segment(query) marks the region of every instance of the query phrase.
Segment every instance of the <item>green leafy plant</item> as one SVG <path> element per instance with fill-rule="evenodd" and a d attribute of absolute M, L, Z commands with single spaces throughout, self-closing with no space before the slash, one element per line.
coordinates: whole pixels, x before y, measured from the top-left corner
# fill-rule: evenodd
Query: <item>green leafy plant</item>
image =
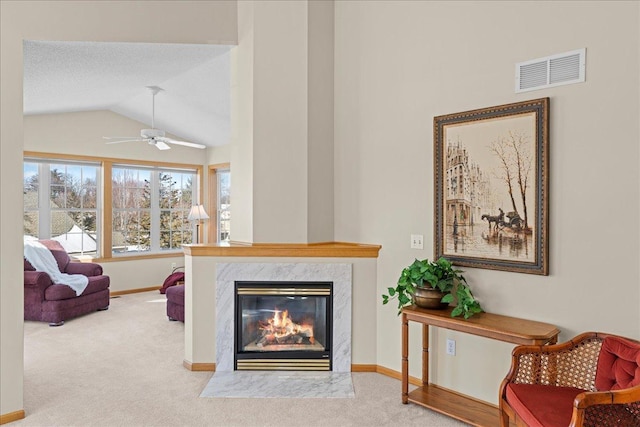
<path fill-rule="evenodd" d="M 454 268 L 450 261 L 442 257 L 433 263 L 427 259 L 421 260 L 416 259 L 413 263 L 403 269 L 395 287 L 388 287 L 388 294 L 382 294 L 383 305 L 396 297 L 398 304 L 398 315 L 403 307 L 412 303 L 412 296 L 415 292 L 416 287 L 429 287 L 439 290 L 445 294 L 440 302 L 447 303 L 454 303 L 455 306 L 451 313 L 452 318 L 463 314 L 465 319 L 483 311 L 480 305 L 473 295 L 463 275 L 463 271 Z"/>

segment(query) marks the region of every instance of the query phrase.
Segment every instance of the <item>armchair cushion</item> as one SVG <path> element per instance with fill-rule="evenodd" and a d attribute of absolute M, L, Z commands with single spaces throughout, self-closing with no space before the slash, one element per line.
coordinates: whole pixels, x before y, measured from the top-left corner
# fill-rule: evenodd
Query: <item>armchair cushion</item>
<path fill-rule="evenodd" d="M 564 427 L 568 426 L 572 418 L 573 406 L 573 401 L 577 395 L 585 391 L 578 388 L 570 387 L 561 387 L 536 384 L 525 384 L 509 383 L 506 388 L 506 396 L 509 403 L 525 423 L 531 427 Z"/>
<path fill-rule="evenodd" d="M 62 284 L 53 284 L 45 289 L 45 299 L 48 301 L 54 301 L 70 299 L 76 297 L 75 291 L 69 286 Z M 92 294 L 109 288 L 109 276 L 92 276 L 88 277 L 89 281 L 87 286 L 80 296 Z"/>
<path fill-rule="evenodd" d="M 597 366 L 595 382 L 596 388 L 601 391 L 607 391 L 625 389 L 640 385 L 640 344 L 634 343 L 621 337 L 614 336 L 612 337 L 606 337 L 603 342 Z"/>

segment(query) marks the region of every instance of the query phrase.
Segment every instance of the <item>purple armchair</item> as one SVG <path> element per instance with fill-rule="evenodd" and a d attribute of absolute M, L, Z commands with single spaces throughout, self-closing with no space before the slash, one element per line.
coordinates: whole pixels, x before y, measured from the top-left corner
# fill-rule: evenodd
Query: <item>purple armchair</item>
<path fill-rule="evenodd" d="M 109 276 L 103 275 L 102 267 L 95 263 L 85 263 L 71 262 L 70 258 L 59 242 L 52 240 L 39 241 L 51 251 L 62 273 L 73 274 L 81 274 L 87 276 L 89 280 L 88 286 L 78 297 L 73 289 L 63 284 L 54 284 L 47 273 L 35 270 L 25 258 L 24 263 L 24 319 L 48 322 L 50 326 L 61 326 L 65 320 L 86 314 L 94 311 L 107 310 L 109 306 Z"/>

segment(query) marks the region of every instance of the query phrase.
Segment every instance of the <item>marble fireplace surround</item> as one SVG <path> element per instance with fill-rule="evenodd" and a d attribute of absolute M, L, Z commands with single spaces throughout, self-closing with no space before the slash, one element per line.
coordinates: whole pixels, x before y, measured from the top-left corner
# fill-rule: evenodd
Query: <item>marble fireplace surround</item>
<path fill-rule="evenodd" d="M 352 264 L 316 263 L 219 263 L 217 268 L 216 309 L 216 322 L 217 326 L 216 343 L 216 372 L 223 372 L 234 371 L 234 305 L 235 299 L 234 290 L 235 281 L 263 281 L 284 282 L 288 281 L 309 282 L 333 282 L 333 315 L 332 372 L 351 372 L 351 334 L 352 312 Z"/>
<path fill-rule="evenodd" d="M 192 371 L 217 371 L 233 367 L 233 361 L 225 362 L 223 353 L 219 353 L 217 336 L 228 328 L 224 319 L 219 319 L 218 310 L 232 305 L 217 304 L 218 295 L 224 295 L 223 289 L 233 292 L 233 279 L 217 275 L 222 265 L 243 264 L 269 264 L 261 270 L 274 272 L 273 264 L 308 265 L 300 270 L 290 266 L 294 278 L 308 277 L 309 269 L 321 271 L 324 265 L 346 265 L 351 275 L 350 333 L 351 337 L 350 346 L 351 369 L 370 370 L 376 363 L 376 307 L 379 303 L 377 287 L 377 260 L 381 246 L 367 244 L 340 242 L 299 244 L 277 243 L 232 244 L 228 246 L 208 244 L 183 245 L 185 253 L 186 288 L 185 293 L 185 352 L 183 366 Z M 313 280 L 325 280 L 340 281 L 339 266 L 338 278 L 320 275 Z M 333 309 L 339 316 L 341 311 Z"/>

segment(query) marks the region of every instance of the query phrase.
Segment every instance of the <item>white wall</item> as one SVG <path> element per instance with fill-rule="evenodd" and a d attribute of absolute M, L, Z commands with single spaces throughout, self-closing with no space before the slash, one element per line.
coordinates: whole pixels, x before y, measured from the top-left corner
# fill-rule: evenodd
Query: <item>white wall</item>
<path fill-rule="evenodd" d="M 335 113 L 335 235 L 337 241 L 365 241 L 382 245 L 378 271 L 378 295 L 395 283 L 401 269 L 415 258 L 432 258 L 433 220 L 432 120 L 434 116 L 547 96 L 551 98 L 550 145 L 550 273 L 548 277 L 466 268 L 466 278 L 487 311 L 557 324 L 563 341 L 583 331 L 598 330 L 640 338 L 639 210 L 639 131 L 640 47 L 638 2 L 571 1 L 567 2 L 376 2 L 336 2 Z M 434 339 L 441 342 L 450 334 L 458 341 L 458 356 L 443 356 L 443 346 L 433 355 L 439 367 L 436 383 L 496 403 L 499 383 L 508 369 L 510 346 L 443 331 Z M 584 47 L 588 48 L 586 83 L 520 94 L 514 94 L 514 63 Z M 400 323 L 394 308 L 378 305 L 377 364 L 400 371 Z M 411 374 L 420 377 L 417 334 L 413 330 Z M 425 250 L 409 250 L 409 235 L 424 234 Z"/>
<path fill-rule="evenodd" d="M 23 410 L 23 282 L 19 249 L 22 245 L 22 197 L 21 184 L 23 147 L 22 86 L 22 40 L 95 41 L 236 44 L 237 38 L 236 1 L 138 1 L 134 2 L 74 1 L 25 1 L 0 3 L 0 84 L 0 181 L 1 191 L 0 246 L 2 265 L 0 272 L 0 415 L 9 414 Z"/>

